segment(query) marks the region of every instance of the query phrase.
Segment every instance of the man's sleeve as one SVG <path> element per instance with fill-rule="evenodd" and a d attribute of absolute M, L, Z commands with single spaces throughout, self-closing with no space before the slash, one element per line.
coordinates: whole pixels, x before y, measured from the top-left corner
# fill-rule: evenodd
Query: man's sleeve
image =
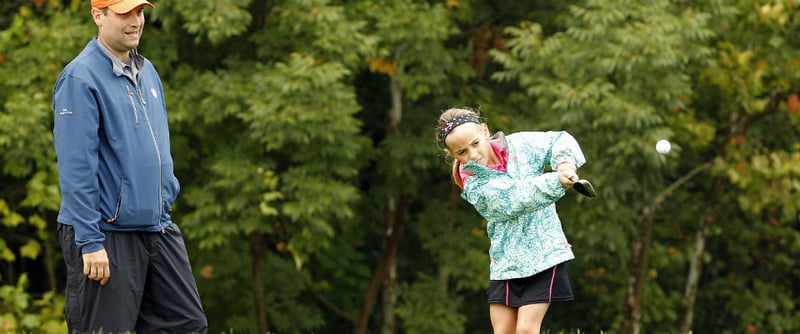
<path fill-rule="evenodd" d="M 94 89 L 84 81 L 69 75 L 62 75 L 57 81 L 53 95 L 54 119 L 54 140 L 58 164 L 59 182 L 62 198 L 61 210 L 59 217 L 61 222 L 74 225 L 76 243 L 83 253 L 88 253 L 103 249 L 104 234 L 99 229 L 100 216 L 99 207 L 99 189 L 97 175 L 98 164 L 99 126 L 99 110 Z"/>

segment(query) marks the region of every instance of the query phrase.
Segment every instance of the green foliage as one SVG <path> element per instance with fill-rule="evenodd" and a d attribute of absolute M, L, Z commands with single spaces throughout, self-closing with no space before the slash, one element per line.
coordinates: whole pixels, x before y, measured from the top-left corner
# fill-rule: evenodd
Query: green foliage
<path fill-rule="evenodd" d="M 258 332 L 253 295 L 256 287 L 264 288 L 270 330 L 282 333 L 338 333 L 351 331 L 383 247 L 387 211 L 405 209 L 391 219 L 406 219 L 398 250 L 398 332 L 478 332 L 490 326 L 484 298 L 488 272 L 487 240 L 482 219 L 461 199 L 449 179 L 449 165 L 432 137 L 438 111 L 451 106 L 481 107 L 493 130 L 567 130 L 580 141 L 589 162 L 580 172 L 594 183 L 602 197 L 592 201 L 569 192 L 557 207 L 577 257 L 568 266 L 577 300 L 550 307 L 545 332 L 602 332 L 619 328 L 633 238 L 643 206 L 656 205 L 643 303 L 643 332 L 674 332 L 683 315 L 683 297 L 698 224 L 711 221 L 694 315 L 694 332 L 798 332 L 796 287 L 800 237 L 797 232 L 800 153 L 800 62 L 797 1 L 523 1 L 294 1 L 156 1 L 157 9 L 145 11 L 148 19 L 140 51 L 157 65 L 166 87 L 173 153 L 182 190 L 172 216 L 184 229 L 213 332 Z M 0 18 L 0 195 L 1 327 L 22 331 L 46 325 L 49 332 L 63 332 L 63 280 L 29 275 L 45 269 L 53 277 L 61 264 L 53 246 L 59 198 L 51 129 L 51 91 L 56 75 L 96 32 L 85 1 L 4 1 Z M 655 196 L 699 165 L 710 162 L 713 166 L 655 203 Z M 674 148 L 669 155 L 658 155 L 652 147 L 661 138 L 670 139 Z M 258 254 L 263 256 L 264 282 L 257 282 L 252 270 Z M 378 329 L 382 304 L 376 303 L 369 329 Z M 257 254 L 254 240 L 265 240 Z"/>
<path fill-rule="evenodd" d="M 800 65 L 796 61 L 800 55 L 800 45 L 785 38 L 800 31 L 800 22 L 793 18 L 798 6 L 792 2 L 759 3 L 754 1 L 740 1 L 735 10 L 719 10 L 718 24 L 724 28 L 720 33 L 715 63 L 700 72 L 704 90 L 709 92 L 709 98 L 700 101 L 704 108 L 715 110 L 706 117 L 715 117 L 722 137 L 715 141 L 721 156 L 714 160 L 713 173 L 730 184 L 729 196 L 721 200 L 728 203 L 732 213 L 719 214 L 714 244 L 718 252 L 710 254 L 710 270 L 704 277 L 711 289 L 725 289 L 724 293 L 716 294 L 716 301 L 724 304 L 722 312 L 738 314 L 734 328 L 739 331 L 787 333 L 798 329 L 796 293 L 785 295 L 778 291 L 796 291 L 792 283 L 797 277 L 795 258 L 799 251 L 797 225 L 799 205 L 796 200 L 800 177 L 798 147 L 800 136 L 796 130 L 800 120 L 796 104 Z M 759 271 L 762 279 L 752 279 L 747 272 Z M 701 302 L 710 302 L 711 294 L 703 293 Z M 696 317 L 703 320 L 707 314 Z"/>
<path fill-rule="evenodd" d="M 0 331 L 5 333 L 20 332 L 42 332 L 47 333 L 66 332 L 66 324 L 63 318 L 64 298 L 51 291 L 43 294 L 38 300 L 27 292 L 28 284 L 27 274 L 22 274 L 19 279 L 16 286 L 6 285 L 0 286 Z"/>
<path fill-rule="evenodd" d="M 359 6 L 349 6 L 335 5 L 326 0 L 317 0 L 313 1 L 286 1 L 276 3 L 272 11 L 273 16 L 255 33 L 247 38 L 256 45 L 256 57 L 266 59 L 282 59 L 288 54 L 294 53 L 320 56 L 332 63 L 337 63 L 350 69 L 364 67 L 364 55 L 369 53 L 374 49 L 377 42 L 377 37 L 367 32 L 367 22 L 359 10 Z"/>
<path fill-rule="evenodd" d="M 372 268 L 366 261 L 368 254 L 363 250 L 368 248 L 363 244 L 369 241 L 364 238 L 368 234 L 362 226 L 349 225 L 337 230 L 337 238 L 333 239 L 330 246 L 325 254 L 311 258 L 306 269 L 308 276 L 308 292 L 323 305 L 327 305 L 330 309 L 326 318 L 328 324 L 327 328 L 334 328 L 333 324 L 344 322 L 350 323 L 354 321 L 361 306 L 362 299 L 372 273 Z"/>
<path fill-rule="evenodd" d="M 175 2 L 170 4 L 184 21 L 183 28 L 189 33 L 197 36 L 197 38 L 205 37 L 213 44 L 218 44 L 226 39 L 243 33 L 251 22 L 252 18 L 248 10 L 251 0 L 233 0 L 227 1 L 200 0 L 191 2 L 181 1 Z"/>
<path fill-rule="evenodd" d="M 472 74 L 463 60 L 464 49 L 456 48 L 448 48 L 445 41 L 458 33 L 449 12 L 442 3 L 431 4 L 422 2 L 405 0 L 403 1 L 377 1 L 364 3 L 363 13 L 372 23 L 369 27 L 379 39 L 377 48 L 368 60 L 372 62 L 370 70 L 388 74 L 400 83 L 405 98 L 411 102 L 428 95 L 446 93 L 451 87 L 442 84 L 452 77 L 465 79 Z M 386 66 L 381 66 L 382 62 L 387 62 Z"/>
<path fill-rule="evenodd" d="M 508 52 L 495 51 L 491 54 L 505 68 L 494 76 L 497 80 L 517 82 L 536 103 L 537 111 L 524 119 L 532 119 L 545 128 L 563 128 L 574 134 L 582 145 L 589 161 L 581 174 L 597 182 L 603 202 L 585 202 L 578 208 L 568 200 L 560 206 L 570 236 L 580 259 L 576 263 L 585 276 L 576 279 L 583 287 L 599 281 L 625 286 L 630 245 L 642 207 L 651 205 L 657 194 L 676 178 L 709 158 L 696 152 L 711 149 L 718 135 L 716 120 L 707 118 L 708 112 L 693 104 L 698 95 L 691 78 L 696 67 L 713 65 L 713 50 L 707 43 L 715 34 L 709 25 L 713 17 L 697 8 L 679 7 L 671 1 L 619 2 L 587 1 L 584 6 L 570 6 L 569 28 L 545 37 L 541 26 L 534 23 L 523 23 L 518 27 L 509 28 Z M 671 331 L 681 318 L 683 285 L 670 282 L 685 282 L 684 272 L 690 258 L 680 258 L 657 250 L 691 248 L 693 233 L 684 233 L 682 239 L 673 239 L 676 230 L 692 230 L 703 213 L 702 190 L 708 186 L 700 179 L 659 207 L 665 213 L 657 218 L 650 254 L 651 264 L 642 297 L 643 325 L 646 331 Z M 621 293 L 594 286 L 589 291 L 604 306 L 589 308 L 586 325 L 578 324 L 582 329 L 601 330 L 619 326 Z M 657 155 L 652 145 L 660 138 L 670 138 L 675 148 L 670 156 Z M 678 246 L 657 247 L 664 238 Z M 677 211 L 682 213 L 680 221 L 676 219 Z"/>
<path fill-rule="evenodd" d="M 208 149 L 203 158 L 210 170 L 199 173 L 216 180 L 192 189 L 186 195 L 190 205 L 199 209 L 187 216 L 187 222 L 203 240 L 203 247 L 223 244 L 229 235 L 239 232 L 274 232 L 269 221 L 280 222 L 287 220 L 299 223 L 283 226 L 290 229 L 289 250 L 293 252 L 300 266 L 307 255 L 327 246 L 325 239 L 333 237 L 332 221 L 354 217 L 347 204 L 357 199 L 358 195 L 354 188 L 343 181 L 356 175 L 356 160 L 365 142 L 357 134 L 359 123 L 351 116 L 356 112 L 355 95 L 340 81 L 348 72 L 336 64 L 315 64 L 313 59 L 295 54 L 285 63 L 276 63 L 273 67 L 254 64 L 233 68 L 232 72 L 206 76 L 200 79 L 188 99 L 179 101 L 185 107 L 176 109 L 178 123 L 200 122 L 190 128 L 192 132 L 210 125 L 210 131 L 218 132 L 222 129 L 236 129 L 224 140 L 207 137 L 208 142 L 198 145 Z M 223 221 L 228 223 L 200 224 L 208 221 Z M 203 110 L 200 114 L 183 114 L 190 111 Z M 198 100 L 192 100 L 195 95 L 204 96 Z M 297 152 L 297 147 L 304 147 L 302 153 Z"/>
<path fill-rule="evenodd" d="M 414 228 L 420 240 L 422 249 L 429 253 L 432 261 L 439 264 L 439 271 L 428 273 L 439 275 L 440 279 L 444 276 L 448 280 L 440 285 L 440 289 L 453 292 L 466 291 L 482 291 L 488 288 L 487 278 L 489 274 L 488 269 L 489 260 L 487 251 L 489 244 L 485 229 L 485 221 L 474 212 L 462 210 L 454 217 L 448 217 L 448 203 L 432 200 L 426 210 L 419 214 L 419 224 Z"/>
<path fill-rule="evenodd" d="M 430 277 L 422 276 L 410 284 L 403 284 L 399 287 L 400 305 L 397 310 L 397 315 L 402 321 L 403 332 L 411 334 L 424 333 L 465 333 L 464 325 L 466 317 L 458 312 L 459 300 L 448 295 L 447 291 L 443 290 L 438 282 Z"/>
<path fill-rule="evenodd" d="M 257 332 L 257 327 L 253 319 L 254 314 L 253 291 L 251 287 L 254 278 L 249 270 L 241 270 L 248 267 L 250 258 L 241 256 L 249 252 L 247 243 L 231 243 L 228 247 L 215 248 L 213 252 L 201 252 L 204 256 L 192 259 L 199 274 L 197 281 L 207 315 L 219 321 L 210 321 L 209 333 L 231 332 L 235 333 L 246 332 Z M 291 259 L 274 252 L 267 252 L 263 264 L 268 269 L 263 285 L 266 294 L 268 313 L 273 326 L 272 331 L 283 333 L 311 333 L 325 325 L 324 312 L 313 303 L 303 302 L 312 299 L 305 291 L 310 278 L 306 271 L 298 271 Z"/>
<path fill-rule="evenodd" d="M 779 222 L 791 221 L 800 209 L 800 203 L 790 195 L 800 192 L 800 164 L 800 152 L 773 152 L 767 155 L 754 155 L 748 159 L 744 159 L 735 164 L 730 164 L 717 160 L 718 167 L 729 179 L 731 183 L 742 190 L 736 198 L 742 209 L 756 215 L 765 210 L 773 210 L 774 218 Z"/>
<path fill-rule="evenodd" d="M 792 286 L 785 278 L 797 276 L 798 264 L 794 255 L 800 250 L 800 233 L 788 231 L 784 223 L 776 221 L 760 221 L 754 219 L 747 221 L 732 220 L 725 223 L 724 238 L 716 238 L 712 241 L 718 248 L 731 250 L 729 252 L 709 256 L 709 269 L 703 279 L 709 282 L 708 289 L 717 289 L 718 293 L 701 295 L 702 303 L 710 303 L 709 298 L 715 298 L 722 303 L 720 312 L 737 315 L 735 325 L 730 325 L 731 329 L 745 329 L 760 332 L 790 333 L 798 329 L 796 296 L 792 293 L 787 293 Z M 697 319 L 703 324 L 709 321 L 705 319 L 712 310 L 702 310 Z M 747 274 L 754 271 L 760 272 L 761 279 L 754 279 Z"/>
<path fill-rule="evenodd" d="M 52 115 L 51 98 L 52 86 L 61 69 L 62 62 L 66 60 L 61 52 L 54 50 L 78 51 L 87 41 L 88 29 L 68 12 L 45 11 L 43 18 L 26 7 L 22 7 L 9 28 L 0 32 L 0 103 L 0 155 L 3 159 L 3 173 L 15 177 L 26 177 L 37 171 L 44 171 L 54 168 L 54 153 L 52 149 L 51 122 Z M 70 27 L 56 32 L 48 28 L 46 22 L 51 22 L 56 25 Z M 40 43 L 53 47 L 46 52 L 41 52 Z"/>
<path fill-rule="evenodd" d="M 271 319 L 277 332 L 286 333 L 305 333 L 321 327 L 325 324 L 323 316 L 319 306 L 311 303 L 297 303 L 304 295 L 309 278 L 305 272 L 296 271 L 293 262 L 269 253 L 266 265 L 271 271 L 266 280 L 270 287 L 282 287 L 267 294 L 271 313 Z"/>
<path fill-rule="evenodd" d="M 0 331 L 7 332 L 66 332 L 63 316 L 64 298 L 59 292 L 46 289 L 56 285 L 55 277 L 50 274 L 35 278 L 32 282 L 43 286 L 30 285 L 27 278 L 53 262 L 52 246 L 55 230 L 53 226 L 60 199 L 58 191 L 51 125 L 52 111 L 50 98 L 53 82 L 67 59 L 64 55 L 76 52 L 87 42 L 88 27 L 72 15 L 75 8 L 61 8 L 60 3 L 51 1 L 48 5 L 31 7 L 20 5 L 15 12 L 3 12 L 3 17 L 10 19 L 0 32 L 0 229 L 2 233 L 0 240 L 0 261 L 3 265 L 0 274 Z M 49 23 L 62 28 L 53 30 Z"/>

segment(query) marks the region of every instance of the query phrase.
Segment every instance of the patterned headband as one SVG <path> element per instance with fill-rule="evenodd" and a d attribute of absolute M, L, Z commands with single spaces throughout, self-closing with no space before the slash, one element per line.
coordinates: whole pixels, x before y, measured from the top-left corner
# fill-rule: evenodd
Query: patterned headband
<path fill-rule="evenodd" d="M 439 134 L 440 140 L 444 144 L 446 138 L 453 129 L 465 123 L 473 123 L 482 124 L 481 120 L 477 115 L 471 114 L 465 114 L 456 117 L 446 122 L 442 128 Z"/>

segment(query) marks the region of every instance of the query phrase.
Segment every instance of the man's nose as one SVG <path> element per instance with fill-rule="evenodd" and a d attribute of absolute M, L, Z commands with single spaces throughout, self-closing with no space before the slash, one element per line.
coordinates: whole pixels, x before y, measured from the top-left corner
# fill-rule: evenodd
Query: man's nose
<path fill-rule="evenodd" d="M 144 22 L 144 16 L 142 15 L 130 15 L 129 19 L 127 20 L 128 24 L 132 25 L 133 26 L 142 26 Z"/>

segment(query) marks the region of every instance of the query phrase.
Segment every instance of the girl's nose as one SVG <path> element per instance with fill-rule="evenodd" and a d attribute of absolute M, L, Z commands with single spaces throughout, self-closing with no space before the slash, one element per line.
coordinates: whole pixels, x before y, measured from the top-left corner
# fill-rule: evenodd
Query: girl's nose
<path fill-rule="evenodd" d="M 480 158 L 480 154 L 477 152 L 473 152 L 470 159 L 477 162 Z"/>

